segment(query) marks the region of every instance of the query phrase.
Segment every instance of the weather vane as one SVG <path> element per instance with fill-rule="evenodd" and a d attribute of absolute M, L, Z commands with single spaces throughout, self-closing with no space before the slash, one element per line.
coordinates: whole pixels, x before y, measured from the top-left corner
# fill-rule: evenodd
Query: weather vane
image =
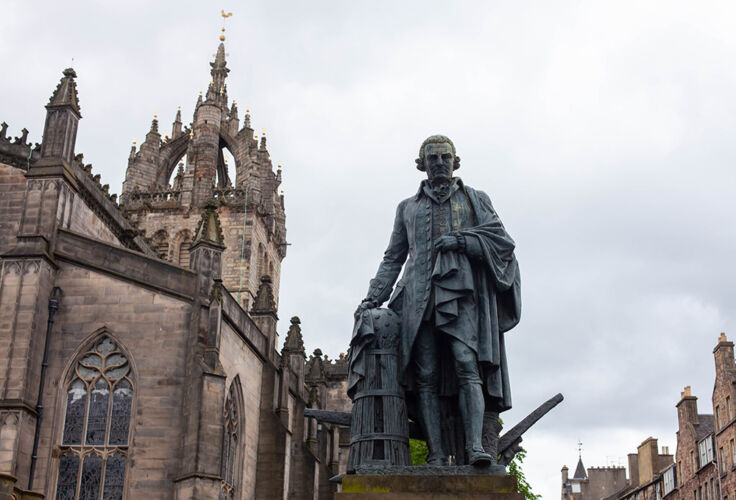
<path fill-rule="evenodd" d="M 232 12 L 227 13 L 223 10 L 221 10 L 221 15 L 223 19 L 223 25 L 221 29 L 222 34 L 219 37 L 221 41 L 225 41 L 226 38 L 224 32 L 225 34 L 226 29 L 225 28 L 225 19 L 226 19 L 232 16 Z"/>

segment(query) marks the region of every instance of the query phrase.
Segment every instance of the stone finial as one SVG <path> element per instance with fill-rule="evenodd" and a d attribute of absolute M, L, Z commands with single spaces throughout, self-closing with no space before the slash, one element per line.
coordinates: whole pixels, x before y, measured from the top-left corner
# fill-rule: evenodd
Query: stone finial
<path fill-rule="evenodd" d="M 289 354 L 301 354 L 305 359 L 306 356 L 302 334 L 300 326 L 300 320 L 296 315 L 290 319 L 291 324 L 288 331 L 287 336 L 282 351 L 282 356 Z"/>
<path fill-rule="evenodd" d="M 80 118 L 81 115 L 75 79 L 77 76 L 73 68 L 68 68 L 63 71 L 63 77 L 52 95 L 46 108 L 61 107 L 71 107 Z"/>
<path fill-rule="evenodd" d="M 728 342 L 727 336 L 726 336 L 725 332 L 721 332 L 718 341 L 718 343 L 721 343 Z"/>
<path fill-rule="evenodd" d="M 214 62 L 210 63 L 212 69 L 211 74 L 214 79 L 215 71 L 220 70 L 225 70 L 229 73 L 229 69 L 226 68 L 226 57 L 224 43 L 219 43 L 218 47 Z"/>
<path fill-rule="evenodd" d="M 224 239 L 221 226 L 218 215 L 216 211 L 217 205 L 215 201 L 210 201 L 204 206 L 205 210 L 202 214 L 194 235 L 192 246 L 200 242 L 205 242 L 219 246 L 224 247 Z"/>
<path fill-rule="evenodd" d="M 250 110 L 246 108 L 246 112 L 244 120 L 244 128 L 251 128 L 251 121 Z"/>
<path fill-rule="evenodd" d="M 154 117 L 152 121 L 151 128 L 149 133 L 154 133 L 159 134 L 158 123 L 157 115 L 154 115 Z"/>
<path fill-rule="evenodd" d="M 4 139 L 6 138 L 8 125 L 6 122 L 2 122 L 0 125 L 0 139 Z"/>
<path fill-rule="evenodd" d="M 264 129 L 260 142 L 260 150 L 266 150 L 266 138 L 265 131 Z"/>
<path fill-rule="evenodd" d="M 277 310 L 276 303 L 274 297 L 271 277 L 267 275 L 263 275 L 261 278 L 261 282 L 251 309 L 251 313 L 257 314 L 270 313 L 275 314 Z"/>
<path fill-rule="evenodd" d="M 685 386 L 683 391 L 681 393 L 681 398 L 690 397 L 692 397 L 691 386 L 687 385 L 689 386 Z"/>
<path fill-rule="evenodd" d="M 175 119 L 172 125 L 172 132 L 171 136 L 173 140 L 177 138 L 182 134 L 181 107 L 179 106 L 176 114 Z"/>
<path fill-rule="evenodd" d="M 312 380 L 325 378 L 325 370 L 323 361 L 323 355 L 322 350 L 318 348 L 313 351 L 313 355 L 309 359 L 307 363 L 306 376 L 307 378 Z"/>

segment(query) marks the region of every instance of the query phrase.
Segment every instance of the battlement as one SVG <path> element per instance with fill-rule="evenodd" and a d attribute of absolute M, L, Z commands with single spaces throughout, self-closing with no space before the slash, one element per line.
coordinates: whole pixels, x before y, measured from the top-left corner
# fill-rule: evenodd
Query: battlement
<path fill-rule="evenodd" d="M 0 126 L 0 163 L 11 165 L 24 170 L 28 169 L 29 164 L 33 163 L 39 159 L 41 146 L 39 143 L 32 144 L 27 141 L 29 132 L 25 127 L 21 131 L 21 135 L 14 138 L 7 136 L 8 124 L 4 122 Z"/>

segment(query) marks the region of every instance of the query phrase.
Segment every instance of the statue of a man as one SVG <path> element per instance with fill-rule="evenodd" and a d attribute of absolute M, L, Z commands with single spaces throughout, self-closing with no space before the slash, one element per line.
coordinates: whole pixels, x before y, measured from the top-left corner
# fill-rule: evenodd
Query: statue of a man
<path fill-rule="evenodd" d="M 356 313 L 379 306 L 391 297 L 389 305 L 401 318 L 399 376 L 405 386 L 410 417 L 420 423 L 429 449 L 428 464 L 446 465 L 448 455 L 454 455 L 458 464 L 486 465 L 497 462 L 498 413 L 512 407 L 503 333 L 516 326 L 520 317 L 520 282 L 518 265 L 514 253 L 515 244 L 506 231 L 486 194 L 468 187 L 452 173 L 459 168 L 460 160 L 450 139 L 439 134 L 425 139 L 420 149 L 416 167 L 427 174 L 417 193 L 399 204 L 389 244 L 377 273 Z M 402 267 L 405 271 L 391 294 Z"/>

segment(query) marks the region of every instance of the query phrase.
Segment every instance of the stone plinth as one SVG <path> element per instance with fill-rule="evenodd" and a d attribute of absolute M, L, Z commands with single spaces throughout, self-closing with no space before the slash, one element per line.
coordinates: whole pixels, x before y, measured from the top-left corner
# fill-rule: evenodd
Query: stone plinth
<path fill-rule="evenodd" d="M 377 474 L 375 475 L 345 475 L 342 481 L 342 492 L 335 494 L 335 500 L 448 500 L 452 499 L 475 500 L 524 500 L 523 494 L 517 492 L 517 484 L 515 476 L 507 475 L 487 475 L 439 474 L 430 475 L 416 474 Z"/>

